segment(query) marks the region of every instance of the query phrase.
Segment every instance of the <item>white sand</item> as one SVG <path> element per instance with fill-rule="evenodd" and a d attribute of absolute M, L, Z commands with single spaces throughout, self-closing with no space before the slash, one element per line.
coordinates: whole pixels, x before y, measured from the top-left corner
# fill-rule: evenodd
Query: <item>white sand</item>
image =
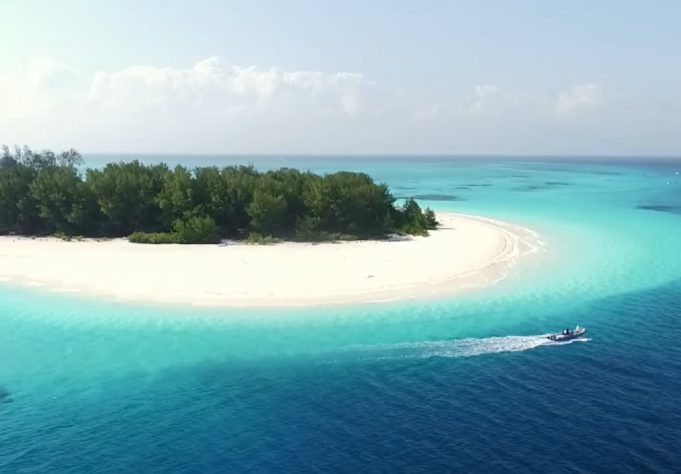
<path fill-rule="evenodd" d="M 437 217 L 443 226 L 428 237 L 415 237 L 402 240 L 313 244 L 303 243 L 285 243 L 265 246 L 234 243 L 219 245 L 152 245 L 132 244 L 123 239 L 104 241 L 91 240 L 67 242 L 53 238 L 0 237 L 0 280 L 46 287 L 57 290 L 103 295 L 125 300 L 155 303 L 174 303 L 229 307 L 317 305 L 370 302 L 454 294 L 463 290 L 484 287 L 504 277 L 508 268 L 521 256 L 535 251 L 541 244 L 535 233 L 525 228 L 481 217 L 440 212 Z"/>

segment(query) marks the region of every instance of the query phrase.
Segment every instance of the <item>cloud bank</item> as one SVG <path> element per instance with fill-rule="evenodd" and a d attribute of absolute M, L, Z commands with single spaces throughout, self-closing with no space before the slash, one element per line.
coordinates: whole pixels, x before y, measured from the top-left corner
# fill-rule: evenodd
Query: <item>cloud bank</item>
<path fill-rule="evenodd" d="M 112 71 L 89 72 L 50 60 L 35 61 L 22 77 L 0 76 L 0 142 L 22 143 L 59 148 L 74 146 L 85 150 L 102 151 L 253 153 L 458 153 L 531 152 L 544 146 L 546 137 L 532 141 L 534 132 L 557 134 L 572 122 L 586 120 L 598 114 L 605 104 L 602 86 L 592 83 L 569 85 L 561 90 L 544 92 L 511 89 L 495 84 L 472 84 L 468 90 L 454 90 L 442 97 L 423 97 L 403 87 L 369 80 L 360 72 L 291 71 L 278 67 L 265 68 L 232 64 L 223 58 L 209 57 L 187 68 L 135 65 Z"/>

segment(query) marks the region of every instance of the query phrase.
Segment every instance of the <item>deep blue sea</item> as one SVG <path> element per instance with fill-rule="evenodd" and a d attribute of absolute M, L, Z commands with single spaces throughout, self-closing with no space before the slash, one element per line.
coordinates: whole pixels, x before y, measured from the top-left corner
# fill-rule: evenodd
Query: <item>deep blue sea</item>
<path fill-rule="evenodd" d="M 584 159 L 400 157 L 235 157 L 142 155 L 143 160 L 197 165 L 251 162 L 260 169 L 288 166 L 326 172 L 341 169 L 361 170 L 389 184 L 396 197 L 413 196 L 436 209 L 474 213 L 517 223 L 538 231 L 545 243 L 545 252 L 515 266 L 507 279 L 490 288 L 448 299 L 330 308 L 240 310 L 131 305 L 2 284 L 0 294 L 0 473 L 16 474 L 118 473 L 499 472 L 679 472 L 681 445 L 681 162 L 652 159 Z M 578 324 L 588 327 L 588 338 L 567 344 L 550 344 L 541 335 Z M 86 156 L 90 167 L 129 156 Z"/>

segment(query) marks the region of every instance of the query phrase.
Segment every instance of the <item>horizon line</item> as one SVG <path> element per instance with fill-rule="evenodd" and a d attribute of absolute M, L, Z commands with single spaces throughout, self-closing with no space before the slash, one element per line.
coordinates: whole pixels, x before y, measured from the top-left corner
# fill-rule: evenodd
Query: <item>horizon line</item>
<path fill-rule="evenodd" d="M 122 155 L 173 156 L 237 157 L 298 157 L 303 158 L 307 157 L 352 158 L 384 158 L 388 157 L 407 158 L 425 157 L 434 158 L 560 158 L 587 159 L 591 158 L 602 159 L 614 158 L 631 159 L 641 158 L 652 159 L 681 159 L 681 154 L 548 154 L 530 153 L 526 154 L 514 153 L 391 153 L 348 153 L 336 152 L 332 153 L 290 152 L 283 153 L 233 152 L 172 152 L 130 151 L 83 151 L 81 155 Z"/>

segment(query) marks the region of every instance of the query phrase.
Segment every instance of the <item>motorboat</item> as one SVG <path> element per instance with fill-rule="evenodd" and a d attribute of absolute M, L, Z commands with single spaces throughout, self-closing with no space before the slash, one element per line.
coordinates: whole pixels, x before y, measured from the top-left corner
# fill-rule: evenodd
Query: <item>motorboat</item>
<path fill-rule="evenodd" d="M 586 328 L 580 327 L 581 326 L 576 326 L 575 330 L 565 329 L 560 333 L 552 334 L 546 337 L 550 340 L 558 342 L 567 341 L 578 338 L 582 336 L 587 332 Z"/>

